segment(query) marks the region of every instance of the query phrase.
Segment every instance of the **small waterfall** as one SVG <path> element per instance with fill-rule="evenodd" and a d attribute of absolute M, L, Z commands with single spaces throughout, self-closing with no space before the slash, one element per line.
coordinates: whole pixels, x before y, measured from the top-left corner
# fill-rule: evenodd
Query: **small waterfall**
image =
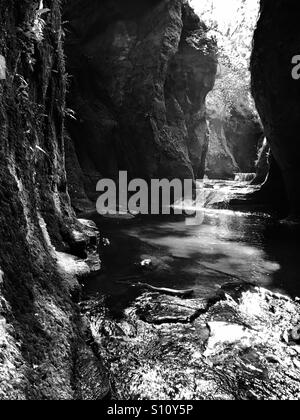
<path fill-rule="evenodd" d="M 238 182 L 249 182 L 253 181 L 256 175 L 255 173 L 236 173 L 235 176 L 235 181 Z"/>
<path fill-rule="evenodd" d="M 201 208 L 213 208 L 216 204 L 221 203 L 226 203 L 230 200 L 231 196 L 232 182 L 210 180 L 206 179 L 202 184 L 198 183 L 197 194 L 197 200 L 196 205 L 198 209 Z"/>
<path fill-rule="evenodd" d="M 249 183 L 255 174 L 236 174 L 241 177 L 233 181 L 215 180 L 210 180 L 206 178 L 202 181 L 197 181 L 196 200 L 178 200 L 172 207 L 176 209 L 180 209 L 184 211 L 197 211 L 216 210 L 220 211 L 227 210 L 231 200 L 243 197 L 258 190 L 258 186 L 253 186 Z"/>

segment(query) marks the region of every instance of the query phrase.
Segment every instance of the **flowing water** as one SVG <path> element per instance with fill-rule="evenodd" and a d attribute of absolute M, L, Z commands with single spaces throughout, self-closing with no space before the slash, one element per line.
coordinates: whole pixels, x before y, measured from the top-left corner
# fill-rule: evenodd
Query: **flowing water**
<path fill-rule="evenodd" d="M 173 218 L 136 219 L 110 224 L 99 222 L 100 230 L 106 239 L 101 254 L 104 267 L 102 272 L 89 278 L 85 283 L 87 303 L 84 311 L 89 317 L 93 334 L 100 347 L 101 358 L 106 362 L 113 379 L 114 396 L 123 399 L 185 399 L 214 398 L 215 394 L 223 398 L 248 398 L 249 389 L 257 393 L 257 383 L 265 384 L 265 377 L 258 378 L 257 371 L 264 371 L 259 362 L 265 353 L 258 354 L 252 345 L 246 350 L 237 346 L 225 351 L 223 362 L 213 357 L 211 364 L 220 363 L 224 372 L 228 369 L 227 373 L 220 377 L 218 368 L 211 368 L 207 361 L 204 351 L 210 333 L 205 325 L 208 319 L 231 320 L 235 309 L 230 308 L 230 302 L 213 310 L 219 312 L 198 318 L 203 302 L 216 294 L 224 284 L 235 284 L 251 283 L 296 296 L 300 295 L 298 235 L 294 228 L 282 225 L 266 214 L 226 209 L 226 203 L 233 198 L 240 198 L 245 194 L 256 190 L 247 182 L 206 180 L 199 188 L 196 218 Z M 145 284 L 153 287 L 180 290 L 193 289 L 193 299 L 178 299 L 154 293 L 146 293 Z M 261 328 L 268 324 L 269 309 L 264 306 L 266 320 L 262 321 Z M 256 367 L 245 373 L 245 368 L 249 363 L 249 356 Z M 275 380 L 271 395 L 275 395 L 277 385 Z M 233 392 L 234 384 L 239 381 L 239 388 Z M 272 349 L 279 348 L 275 340 Z M 232 379 L 236 374 L 241 377 Z M 274 368 L 274 375 L 278 373 Z"/>
<path fill-rule="evenodd" d="M 197 297 L 210 294 L 224 282 L 239 281 L 254 283 L 293 295 L 300 295 L 300 283 L 298 276 L 300 269 L 300 260 L 298 256 L 298 240 L 293 228 L 282 226 L 266 214 L 235 211 L 228 209 L 214 209 L 215 203 L 223 203 L 256 189 L 245 182 L 223 181 L 206 181 L 204 185 L 198 185 L 202 192 L 199 196 L 198 210 L 196 218 L 145 219 L 116 224 L 100 224 L 100 230 L 105 237 L 109 238 L 110 246 L 105 247 L 101 254 L 104 264 L 104 273 L 92 276 L 86 284 L 86 295 L 104 294 L 111 303 L 113 312 L 121 312 L 142 290 L 136 284 L 144 281 L 158 287 L 181 289 L 193 288 Z M 140 265 L 145 260 L 145 266 Z"/>

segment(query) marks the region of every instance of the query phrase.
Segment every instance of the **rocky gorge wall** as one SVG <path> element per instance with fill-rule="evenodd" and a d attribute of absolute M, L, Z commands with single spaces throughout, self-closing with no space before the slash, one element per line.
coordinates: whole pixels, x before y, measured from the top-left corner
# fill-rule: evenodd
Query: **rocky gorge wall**
<path fill-rule="evenodd" d="M 65 17 L 70 23 L 66 46 L 69 72 L 73 75 L 69 98 L 70 105 L 75 111 L 77 121 L 70 124 L 69 129 L 74 145 L 68 166 L 68 176 L 73 186 L 70 190 L 74 206 L 80 209 L 87 205 L 86 193 L 92 201 L 95 197 L 95 186 L 101 176 L 116 178 L 119 170 L 127 170 L 130 177 L 138 177 L 148 180 L 152 178 L 188 178 L 203 177 L 208 143 L 205 101 L 207 93 L 213 88 L 217 66 L 214 43 L 207 38 L 205 26 L 184 0 L 167 0 L 155 1 L 113 0 L 98 2 L 91 0 L 72 0 L 66 5 Z M 73 169 L 79 165 L 82 171 L 80 175 Z"/>
<path fill-rule="evenodd" d="M 61 4 L 59 0 L 20 2 L 3 0 L 0 5 L 0 200 L 0 399 L 100 399 L 110 392 L 108 375 L 97 355 L 85 342 L 92 342 L 88 329 L 80 315 L 77 304 L 81 291 L 79 283 L 82 276 L 100 268 L 98 249 L 100 236 L 92 223 L 76 219 L 69 196 L 69 190 L 85 206 L 88 202 L 85 192 L 101 174 L 114 176 L 119 169 L 128 169 L 132 176 L 186 177 L 194 178 L 203 172 L 207 143 L 204 99 L 213 85 L 216 68 L 214 45 L 210 45 L 205 35 L 205 28 L 183 1 L 129 2 L 103 2 L 98 15 L 94 13 L 97 2 L 74 2 L 75 32 L 88 50 L 80 54 L 79 43 L 75 45 L 76 54 L 70 56 L 69 68 L 75 70 L 70 89 L 71 106 L 78 104 L 77 123 L 70 129 L 71 139 L 65 128 L 66 118 L 74 115 L 65 103 L 69 77 L 66 72 L 63 44 L 65 33 L 61 18 Z"/>
<path fill-rule="evenodd" d="M 69 71 L 75 71 L 70 87 L 70 105 L 66 108 L 65 98 L 67 83 L 63 46 L 64 33 L 59 0 L 27 1 L 2 0 L 0 4 L 0 261 L 0 399 L 101 399 L 110 392 L 108 376 L 97 356 L 85 342 L 92 342 L 76 303 L 80 295 L 79 277 L 99 268 L 98 251 L 99 235 L 91 223 L 77 220 L 71 206 L 69 190 L 78 209 L 89 203 L 86 192 L 92 200 L 95 184 L 100 175 L 115 176 L 118 169 L 128 169 L 131 176 L 201 177 L 207 144 L 204 98 L 213 85 L 216 61 L 202 25 L 185 3 L 178 1 L 129 1 L 102 1 L 97 14 L 94 1 L 70 1 L 71 9 L 66 8 L 66 15 L 71 17 L 71 34 L 68 40 Z M 270 194 L 278 201 L 277 191 L 288 192 L 291 214 L 299 216 L 299 145 L 297 135 L 300 122 L 298 109 L 299 85 L 291 77 L 291 56 L 297 54 L 300 42 L 297 30 L 298 3 L 291 0 L 262 0 L 262 12 L 256 33 L 252 60 L 253 90 L 272 150 L 273 157 L 268 185 Z M 69 106 L 75 108 L 77 121 L 69 126 L 71 138 L 65 132 L 65 117 L 72 114 Z M 291 311 L 291 319 L 296 323 L 295 314 Z M 273 306 L 267 313 L 275 315 Z M 67 179 L 65 164 L 69 167 Z"/>
<path fill-rule="evenodd" d="M 261 12 L 255 33 L 251 67 L 252 77 L 252 87 L 253 95 L 265 129 L 267 139 L 271 146 L 272 158 L 271 172 L 268 181 L 264 187 L 264 199 L 269 202 L 274 200 L 274 206 L 283 208 L 285 216 L 289 213 L 292 218 L 299 219 L 300 207 L 300 196 L 299 192 L 300 172 L 299 166 L 300 152 L 299 134 L 300 130 L 300 113 L 299 109 L 300 89 L 300 82 L 292 78 L 292 58 L 299 54 L 300 36 L 298 29 L 298 19 L 300 8 L 298 0 L 261 0 Z"/>
<path fill-rule="evenodd" d="M 209 94 L 207 101 L 207 118 L 209 130 L 208 132 L 209 140 L 208 152 L 206 160 L 206 173 L 210 179 L 234 179 L 236 173 L 256 173 L 256 162 L 258 154 L 259 146 L 262 140 L 263 134 L 262 128 L 259 119 L 245 101 L 236 102 L 229 111 L 220 97 L 214 91 Z"/>
<path fill-rule="evenodd" d="M 91 224 L 77 221 L 71 207 L 67 189 L 65 169 L 64 132 L 66 77 L 64 60 L 60 2 L 56 0 L 40 1 L 21 1 L 3 0 L 0 4 L 0 46 L 1 68 L 0 93 L 0 200 L 1 204 L 0 219 L 0 399 L 70 399 L 90 396 L 99 397 L 107 392 L 105 377 L 102 367 L 85 343 L 85 330 L 74 302 L 80 292 L 77 274 L 89 273 L 88 257 L 91 251 L 97 251 L 98 235 Z M 99 383 L 93 391 L 85 381 L 86 369 L 92 369 Z M 100 268 L 96 257 L 93 269 Z M 92 363 L 84 362 L 88 354 Z M 83 259 L 77 260 L 73 254 Z"/>

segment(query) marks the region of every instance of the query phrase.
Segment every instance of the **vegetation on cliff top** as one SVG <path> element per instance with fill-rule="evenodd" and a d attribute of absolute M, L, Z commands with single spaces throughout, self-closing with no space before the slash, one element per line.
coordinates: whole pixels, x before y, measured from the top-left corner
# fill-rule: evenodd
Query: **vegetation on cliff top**
<path fill-rule="evenodd" d="M 216 40 L 218 46 L 217 51 L 219 62 L 219 69 L 213 95 L 224 104 L 228 112 L 242 101 L 255 111 L 254 103 L 250 93 L 250 73 L 249 69 L 252 46 L 252 39 L 258 16 L 259 8 L 259 0 L 232 0 L 228 3 L 221 0 L 207 0 L 199 2 L 199 0 L 191 0 L 191 4 L 206 24 L 208 29 L 208 35 Z"/>

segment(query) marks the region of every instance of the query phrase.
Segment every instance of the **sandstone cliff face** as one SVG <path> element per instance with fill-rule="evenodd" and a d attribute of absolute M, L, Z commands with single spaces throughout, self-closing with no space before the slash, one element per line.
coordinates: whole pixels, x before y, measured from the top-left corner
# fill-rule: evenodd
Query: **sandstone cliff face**
<path fill-rule="evenodd" d="M 298 21 L 300 6 L 298 0 L 261 0 L 261 14 L 254 37 L 254 48 L 252 58 L 253 94 L 266 131 L 266 135 L 271 147 L 272 154 L 279 169 L 272 170 L 269 179 L 271 187 L 266 190 L 270 191 L 279 206 L 282 202 L 282 198 L 286 192 L 288 196 L 287 210 L 293 216 L 299 217 L 300 211 L 300 196 L 299 192 L 300 172 L 299 162 L 300 158 L 300 145 L 299 141 L 300 123 L 299 101 L 300 97 L 300 82 L 292 79 L 292 57 L 299 54 L 300 36 L 298 29 Z M 284 180 L 285 192 L 281 187 L 282 183 L 281 176 Z"/>
<path fill-rule="evenodd" d="M 128 170 L 130 177 L 155 178 L 191 178 L 203 176 L 205 158 L 208 146 L 207 127 L 205 116 L 205 97 L 214 85 L 216 70 L 216 60 L 213 43 L 206 38 L 204 25 L 183 0 L 138 1 L 130 0 L 107 0 L 100 3 L 90 0 L 72 0 L 66 5 L 66 17 L 70 22 L 70 32 L 66 47 L 69 71 L 73 76 L 70 103 L 78 118 L 69 128 L 75 147 L 74 161 L 68 166 L 73 166 L 77 154 L 83 174 L 82 180 L 72 192 L 75 204 L 80 207 L 84 200 L 84 188 L 91 199 L 100 176 L 116 177 L 119 170 Z M 69 176 L 73 179 L 73 170 L 69 168 Z"/>
<path fill-rule="evenodd" d="M 77 293 L 78 285 L 74 276 L 75 272 L 88 270 L 87 265 L 59 251 L 74 253 L 85 258 L 85 248 L 97 239 L 91 228 L 82 226 L 75 220 L 67 191 L 64 158 L 64 123 L 66 82 L 62 44 L 62 31 L 59 1 L 53 0 L 43 3 L 38 1 L 14 2 L 10 0 L 3 0 L 0 4 L 0 51 L 2 63 L 0 86 L 0 200 L 1 204 L 0 225 L 0 399 L 48 398 L 57 399 L 80 397 L 80 387 L 75 390 L 76 374 L 76 360 L 85 344 L 81 337 L 78 313 L 71 300 L 71 294 Z"/>

